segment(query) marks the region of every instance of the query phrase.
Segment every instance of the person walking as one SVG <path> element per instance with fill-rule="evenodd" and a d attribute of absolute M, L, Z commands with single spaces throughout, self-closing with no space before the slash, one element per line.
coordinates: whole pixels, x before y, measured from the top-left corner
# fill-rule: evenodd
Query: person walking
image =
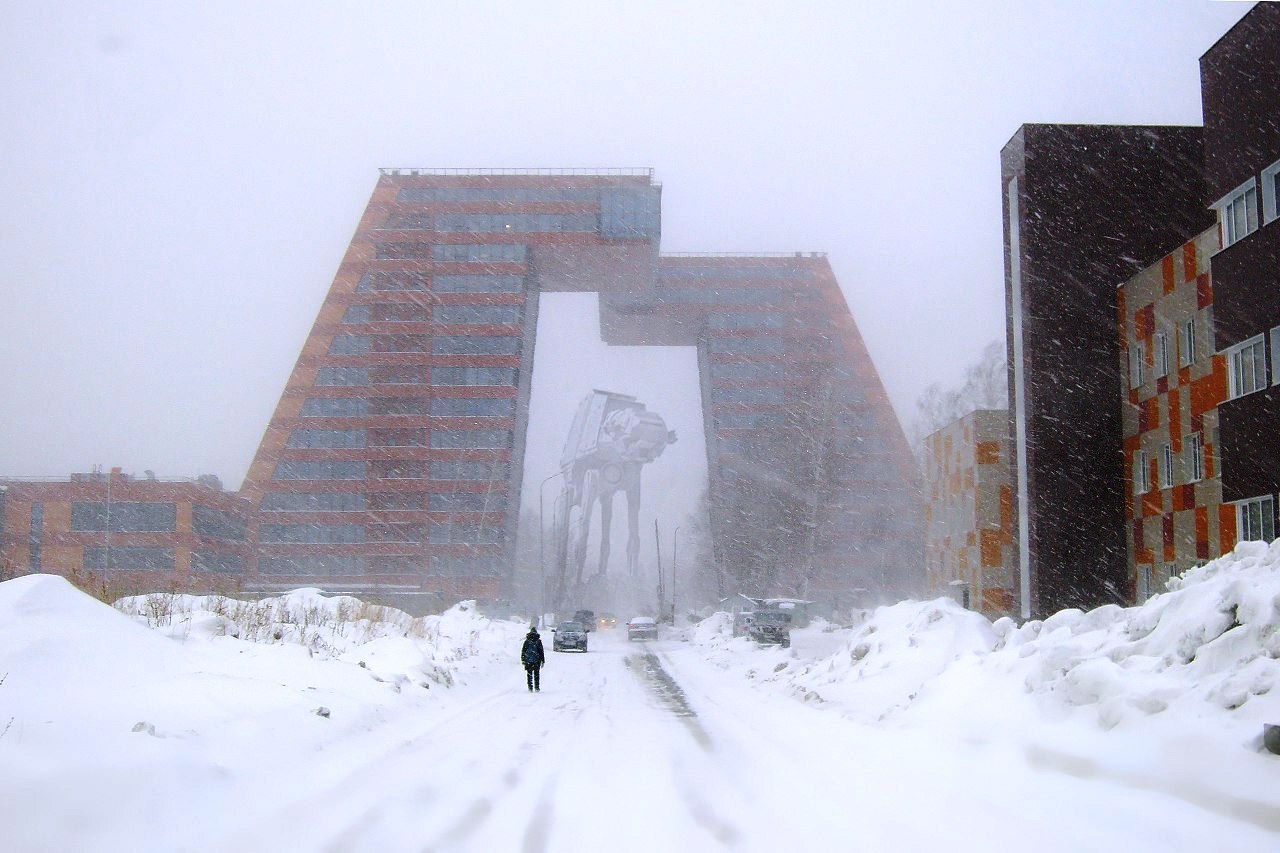
<path fill-rule="evenodd" d="M 521 651 L 521 660 L 526 672 L 527 687 L 530 692 L 540 691 L 540 670 L 545 661 L 545 657 L 543 645 L 535 626 L 531 626 L 530 630 L 526 636 Z"/>

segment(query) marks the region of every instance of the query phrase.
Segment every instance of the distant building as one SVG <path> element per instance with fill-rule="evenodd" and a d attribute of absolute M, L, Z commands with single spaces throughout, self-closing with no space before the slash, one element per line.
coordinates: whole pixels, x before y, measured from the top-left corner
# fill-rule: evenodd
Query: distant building
<path fill-rule="evenodd" d="M 981 410 L 970 413 L 927 437 L 924 442 L 925 488 L 925 555 L 930 596 L 945 595 L 992 618 L 1018 614 L 1017 562 L 1014 535 L 1014 505 L 1011 481 L 1007 411 Z"/>
<path fill-rule="evenodd" d="M 164 590 L 199 591 L 237 589 L 250 555 L 246 532 L 246 503 L 234 494 L 223 491 L 215 478 L 168 480 L 128 477 L 117 468 L 105 473 L 74 474 L 65 480 L 0 480 L 3 491 L 3 537 L 0 554 L 6 576 L 39 572 L 60 574 L 97 588 L 103 586 L 114 595 Z"/>
<path fill-rule="evenodd" d="M 245 481 L 252 548 L 245 584 L 260 591 L 307 584 L 407 599 L 499 598 L 510 587 L 540 293 L 599 292 L 602 335 L 609 344 L 696 346 L 710 479 L 710 510 L 715 559 L 729 582 L 756 591 L 836 602 L 858 588 L 886 598 L 921 589 L 918 488 L 906 441 L 826 258 L 817 252 L 776 255 L 660 255 L 660 188 L 649 170 L 560 171 L 384 169 L 268 426 Z"/>

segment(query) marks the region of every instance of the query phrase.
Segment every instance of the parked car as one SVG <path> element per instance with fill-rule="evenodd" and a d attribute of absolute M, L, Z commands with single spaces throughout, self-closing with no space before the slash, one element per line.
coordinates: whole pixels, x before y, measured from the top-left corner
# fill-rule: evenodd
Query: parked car
<path fill-rule="evenodd" d="M 628 635 L 628 639 L 632 641 L 639 639 L 652 639 L 657 637 L 657 627 L 656 620 L 652 617 L 637 616 L 627 622 Z"/>
<path fill-rule="evenodd" d="M 617 627 L 617 619 L 612 613 L 605 613 L 597 618 L 597 627 L 601 629 L 612 629 Z"/>
<path fill-rule="evenodd" d="M 791 615 L 785 611 L 774 609 L 759 609 L 752 612 L 745 626 L 746 636 L 757 643 L 770 644 L 778 644 L 785 648 L 790 648 L 790 635 Z"/>
<path fill-rule="evenodd" d="M 560 623 L 553 631 L 553 651 L 560 652 L 570 649 L 574 649 L 584 652 L 588 651 L 588 633 L 584 624 L 577 621 L 566 621 Z"/>
<path fill-rule="evenodd" d="M 573 621 L 580 623 L 588 633 L 594 629 L 596 623 L 594 611 L 587 609 L 581 609 L 576 611 L 573 617 Z"/>

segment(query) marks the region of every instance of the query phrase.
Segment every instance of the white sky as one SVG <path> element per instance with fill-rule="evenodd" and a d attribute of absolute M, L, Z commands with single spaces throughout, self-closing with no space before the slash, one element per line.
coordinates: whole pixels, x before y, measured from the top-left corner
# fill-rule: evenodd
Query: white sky
<path fill-rule="evenodd" d="M 213 472 L 237 488 L 375 182 L 378 166 L 653 166 L 664 185 L 664 250 L 826 250 L 898 413 L 907 421 L 919 392 L 934 380 L 955 385 L 987 341 L 1004 335 L 998 150 L 1022 122 L 1199 123 L 1198 57 L 1250 7 L 1244 3 L 1174 2 L 803 3 L 334 3 L 0 2 L 0 475 L 62 475 L 97 463 L 173 475 Z M 559 449 L 566 423 L 531 439 Z"/>

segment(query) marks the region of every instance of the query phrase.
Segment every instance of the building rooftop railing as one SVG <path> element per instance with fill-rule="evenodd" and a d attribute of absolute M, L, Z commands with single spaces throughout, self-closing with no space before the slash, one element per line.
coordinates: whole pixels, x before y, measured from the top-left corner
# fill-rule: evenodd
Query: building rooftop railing
<path fill-rule="evenodd" d="M 660 259 L 673 258 L 825 258 L 828 253 L 813 251 L 798 251 L 794 252 L 664 252 L 660 254 Z"/>
<path fill-rule="evenodd" d="M 77 472 L 62 476 L 40 475 L 34 476 L 0 475 L 0 486 L 25 483 L 105 483 L 109 476 L 107 472 Z M 182 476 L 168 476 L 116 474 L 116 480 L 131 483 L 143 483 L 154 482 L 159 483 L 192 484 L 222 490 L 219 479 L 214 475 Z"/>
<path fill-rule="evenodd" d="M 401 167 L 383 167 L 378 170 L 384 176 L 512 176 L 616 176 L 653 177 L 654 171 L 653 167 L 555 168 L 486 168 L 455 167 L 433 168 Z"/>

